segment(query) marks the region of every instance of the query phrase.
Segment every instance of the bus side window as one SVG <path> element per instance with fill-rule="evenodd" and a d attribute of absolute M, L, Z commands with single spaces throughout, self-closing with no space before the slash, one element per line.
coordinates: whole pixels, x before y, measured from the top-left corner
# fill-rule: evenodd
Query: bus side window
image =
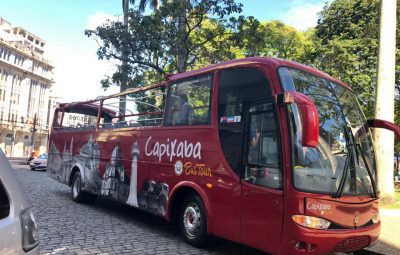
<path fill-rule="evenodd" d="M 84 130 L 93 130 L 96 128 L 98 111 L 98 105 L 88 106 L 79 106 L 79 105 L 65 110 L 63 119 L 61 124 L 61 128 L 63 131 L 67 131 L 79 129 Z"/>
<path fill-rule="evenodd" d="M 208 74 L 180 81 L 170 84 L 168 91 L 166 111 L 164 122 L 166 126 L 173 126 L 208 125 L 211 121 L 211 111 L 210 107 L 211 103 L 212 79 L 212 74 Z"/>
<path fill-rule="evenodd" d="M 103 102 L 102 114 L 100 120 L 100 128 L 104 129 L 115 128 L 142 127 L 149 126 L 160 126 L 163 118 L 165 99 L 165 86 L 163 85 L 144 90 L 105 99 Z M 120 103 L 124 101 L 124 105 Z"/>

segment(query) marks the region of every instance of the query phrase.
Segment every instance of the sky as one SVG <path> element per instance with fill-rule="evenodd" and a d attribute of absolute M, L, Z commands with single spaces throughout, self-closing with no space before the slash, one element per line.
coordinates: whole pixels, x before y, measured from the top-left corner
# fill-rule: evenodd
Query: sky
<path fill-rule="evenodd" d="M 95 98 L 100 95 L 106 95 L 118 92 L 119 87 L 113 87 L 105 91 L 101 89 L 100 81 L 107 75 L 112 75 L 114 68 L 112 62 L 97 59 L 96 51 L 99 46 L 95 40 L 84 35 L 84 30 L 93 29 L 108 19 L 114 19 L 122 14 L 122 7 L 121 0 L 0 0 L 0 17 L 17 26 L 22 27 L 46 41 L 45 50 L 45 55 L 52 63 L 54 67 L 54 84 L 53 91 L 59 102 L 66 102 L 77 101 Z M 318 14 L 328 0 L 236 0 L 244 5 L 242 15 L 255 17 L 261 21 L 268 21 L 274 19 L 280 20 L 300 30 L 304 30 L 317 24 Z"/>

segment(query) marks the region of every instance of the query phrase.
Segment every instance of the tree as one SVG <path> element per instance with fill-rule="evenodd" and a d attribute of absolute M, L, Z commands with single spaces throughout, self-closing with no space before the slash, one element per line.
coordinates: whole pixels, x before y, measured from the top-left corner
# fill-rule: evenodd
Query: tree
<path fill-rule="evenodd" d="M 237 24 L 236 29 L 232 35 L 232 39 L 245 57 L 263 56 L 266 55 L 264 51 L 266 43 L 265 28 L 260 21 L 251 16 L 246 18 L 245 17 L 241 17 L 237 20 Z"/>
<path fill-rule="evenodd" d="M 283 23 L 283 22 L 277 20 L 273 20 L 264 24 L 266 37 L 266 45 L 265 50 L 268 56 L 272 56 L 291 60 L 295 60 L 299 61 L 302 59 L 305 52 L 306 42 L 306 38 L 303 33 L 292 27 Z"/>
<path fill-rule="evenodd" d="M 307 59 L 306 56 L 307 51 L 312 43 L 306 33 L 301 32 L 294 28 L 278 20 L 274 20 L 262 23 L 253 17 L 246 18 L 242 17 L 237 20 L 238 22 L 237 30 L 232 36 L 236 44 L 241 50 L 245 57 L 258 56 L 265 56 L 276 57 L 303 62 Z"/>
<path fill-rule="evenodd" d="M 126 30 L 128 26 L 128 18 L 129 4 L 134 4 L 134 0 L 122 0 L 123 14 L 123 25 Z M 127 60 L 128 50 L 125 46 L 122 50 L 121 58 L 122 64 L 121 68 L 124 70 L 128 69 L 127 68 Z M 123 75 L 122 77 L 121 75 L 120 86 L 120 92 L 122 92 L 126 90 L 127 86 L 127 82 L 128 78 L 127 75 Z M 120 98 L 119 107 L 119 111 L 120 113 L 125 112 L 126 106 L 126 98 L 127 97 L 123 96 Z"/>
<path fill-rule="evenodd" d="M 122 48 L 121 57 L 122 64 L 121 66 L 121 70 L 123 70 L 120 77 L 120 92 L 124 92 L 127 88 L 128 80 L 129 78 L 127 74 L 128 69 L 127 65 L 128 65 L 127 57 L 128 59 L 129 50 L 126 45 Z M 123 16 L 123 25 L 126 30 L 128 30 L 129 9 L 129 5 L 135 3 L 135 0 L 122 0 Z M 139 7 L 140 12 L 144 12 L 145 7 L 149 3 L 152 8 L 157 8 L 158 4 L 158 0 L 140 0 Z M 124 112 L 126 108 L 126 97 L 121 95 L 120 99 L 119 108 L 119 112 Z"/>
<path fill-rule="evenodd" d="M 221 47 L 221 40 L 235 23 L 236 18 L 230 17 L 233 13 L 241 13 L 241 4 L 237 4 L 232 0 L 186 0 L 184 1 L 165 1 L 151 14 L 146 16 L 137 10 L 130 10 L 128 28 L 118 21 L 110 21 L 94 30 L 85 30 L 86 36 L 98 38 L 103 42 L 97 52 L 100 59 L 114 59 L 121 60 L 121 52 L 125 49 L 129 49 L 126 60 L 128 64 L 126 67 L 118 66 L 117 72 L 102 82 L 103 87 L 107 87 L 114 83 L 120 84 L 123 77 L 128 77 L 127 85 L 133 87 L 134 83 L 143 79 L 145 71 L 155 71 L 160 79 L 167 73 L 174 72 L 182 72 L 195 65 L 198 60 L 208 59 L 210 55 L 203 50 L 210 47 L 216 52 L 226 50 Z M 182 29 L 182 23 L 177 21 L 176 17 L 183 17 L 185 27 Z M 184 51 L 184 62 L 182 66 L 178 61 Z"/>
<path fill-rule="evenodd" d="M 314 35 L 316 48 L 314 53 L 310 55 L 310 62 L 318 68 L 347 83 L 354 89 L 364 111 L 369 118 L 373 117 L 375 101 L 375 87 L 377 80 L 376 72 L 377 68 L 378 37 L 379 31 L 379 2 L 374 0 L 336 0 L 331 3 L 326 5 L 321 13 Z M 399 58 L 397 58 L 395 84 L 396 89 L 395 100 L 396 124 L 400 125 L 400 119 L 398 114 L 400 111 L 400 100 L 399 96 L 400 88 L 400 71 Z M 383 180 L 380 176 L 379 187 L 381 191 L 393 184 L 393 179 L 389 177 Z M 400 37 L 399 10 L 397 8 L 397 43 L 396 48 L 398 57 L 400 52 Z M 378 175 L 385 174 L 382 172 L 387 172 L 387 176 L 394 175 L 391 167 L 385 168 L 377 168 Z M 392 196 L 395 194 L 381 194 L 385 196 Z M 392 164 L 392 158 L 389 163 Z"/>
<path fill-rule="evenodd" d="M 377 1 L 373 0 L 337 0 L 328 5 L 326 5 L 321 13 L 315 33 L 315 38 L 319 46 L 316 50 L 313 60 L 314 66 L 326 72 L 348 84 L 354 89 L 362 106 L 364 111 L 368 117 L 373 117 L 373 112 L 377 64 L 378 26 L 378 8 Z"/>
<path fill-rule="evenodd" d="M 197 50 L 198 54 L 198 58 L 192 58 L 188 61 L 187 68 L 189 70 L 197 69 L 208 65 L 212 63 L 217 63 L 237 58 L 244 57 L 242 53 L 235 43 L 232 39 L 232 31 L 229 30 L 217 20 L 211 19 L 203 23 L 202 29 L 199 29 L 198 32 L 190 34 L 190 40 L 197 43 L 203 42 L 205 43 L 198 44 Z M 207 39 L 212 32 L 217 34 L 213 40 L 207 41 Z"/>
<path fill-rule="evenodd" d="M 159 5 L 159 1 L 157 0 L 140 0 L 139 7 L 139 11 L 144 12 L 145 9 L 148 4 L 152 10 L 157 9 Z"/>

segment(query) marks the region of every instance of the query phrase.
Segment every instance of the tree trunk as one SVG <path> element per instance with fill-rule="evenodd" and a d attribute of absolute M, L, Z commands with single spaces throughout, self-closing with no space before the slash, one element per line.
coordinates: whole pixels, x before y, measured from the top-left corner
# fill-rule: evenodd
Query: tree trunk
<path fill-rule="evenodd" d="M 379 55 L 378 64 L 378 74 L 376 94 L 375 118 L 394 122 L 395 64 L 396 40 L 396 1 L 390 0 L 381 0 L 380 21 Z M 374 133 L 375 137 L 375 148 L 377 156 L 377 162 L 378 184 L 380 190 L 381 204 L 390 204 L 395 202 L 394 193 L 393 159 L 394 153 L 394 136 L 392 132 L 385 130 L 376 129 Z"/>
<path fill-rule="evenodd" d="M 122 0 L 123 2 L 123 23 L 127 30 L 128 25 L 129 7 L 129 0 Z M 123 72 L 125 71 L 127 66 L 127 62 L 128 50 L 124 44 L 123 46 L 122 53 L 121 58 L 122 56 L 122 68 Z M 119 101 L 120 99 L 119 106 L 119 114 L 121 115 L 125 115 L 126 103 L 126 96 L 120 96 Z M 120 92 L 126 91 L 127 87 L 127 75 L 129 74 L 124 73 L 125 78 L 121 81 L 120 86 Z M 121 121 L 124 118 L 120 118 Z"/>
<path fill-rule="evenodd" d="M 186 44 L 185 40 L 186 32 L 186 10 L 182 7 L 185 6 L 184 0 L 179 0 L 181 6 L 182 12 L 178 18 L 179 39 L 178 51 L 177 64 L 178 71 L 179 73 L 187 71 L 186 70 L 187 54 L 185 44 Z"/>

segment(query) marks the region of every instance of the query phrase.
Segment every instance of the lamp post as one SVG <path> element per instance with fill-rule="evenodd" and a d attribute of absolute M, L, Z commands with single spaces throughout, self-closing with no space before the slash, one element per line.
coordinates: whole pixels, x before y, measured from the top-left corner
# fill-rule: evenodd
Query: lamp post
<path fill-rule="evenodd" d="M 36 112 L 34 115 L 32 130 L 31 128 L 32 133 L 31 140 L 31 144 L 32 148 L 31 153 L 35 150 L 34 145 L 35 134 L 36 130 L 37 118 Z"/>

